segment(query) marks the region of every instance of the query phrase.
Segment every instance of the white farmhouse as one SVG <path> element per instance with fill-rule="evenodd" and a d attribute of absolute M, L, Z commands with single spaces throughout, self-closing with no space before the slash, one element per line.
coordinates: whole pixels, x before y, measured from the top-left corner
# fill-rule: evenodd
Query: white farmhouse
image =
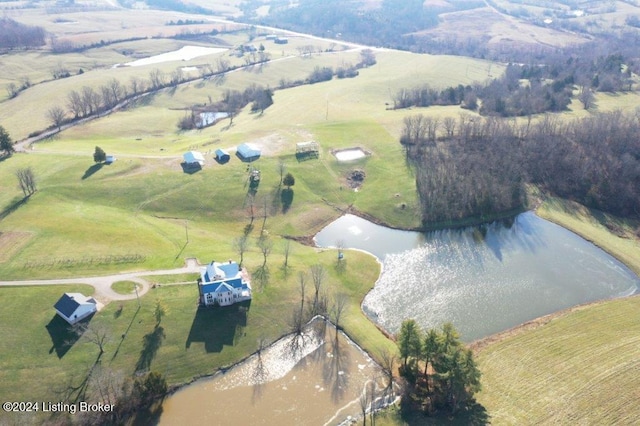
<path fill-rule="evenodd" d="M 98 302 L 92 297 L 87 297 L 80 293 L 65 293 L 56 303 L 54 307 L 58 315 L 71 325 L 73 325 L 97 311 L 97 306 Z"/>
<path fill-rule="evenodd" d="M 200 278 L 198 282 L 200 303 L 205 306 L 226 306 L 243 301 L 250 300 L 252 296 L 250 283 L 244 278 L 238 264 L 232 261 L 225 263 L 220 263 L 213 261 L 205 267 L 200 268 Z"/>

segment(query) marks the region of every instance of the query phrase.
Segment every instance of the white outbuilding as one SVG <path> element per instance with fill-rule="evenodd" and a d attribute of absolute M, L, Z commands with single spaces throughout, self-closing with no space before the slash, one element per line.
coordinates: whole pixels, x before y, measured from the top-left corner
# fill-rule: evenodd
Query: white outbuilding
<path fill-rule="evenodd" d="M 93 297 L 87 297 L 80 293 L 65 293 L 56 303 L 54 307 L 58 315 L 71 325 L 73 325 L 91 315 L 97 311 L 98 303 Z"/>

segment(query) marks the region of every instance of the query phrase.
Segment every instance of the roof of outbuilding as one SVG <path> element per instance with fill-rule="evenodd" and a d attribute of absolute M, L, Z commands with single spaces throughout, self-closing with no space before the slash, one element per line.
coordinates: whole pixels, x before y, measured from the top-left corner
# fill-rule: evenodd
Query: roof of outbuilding
<path fill-rule="evenodd" d="M 184 154 L 183 157 L 186 163 L 193 163 L 197 162 L 200 163 L 204 163 L 205 160 L 203 155 L 200 152 L 196 151 L 189 151 Z"/>
<path fill-rule="evenodd" d="M 55 303 L 54 307 L 57 311 L 68 317 L 72 315 L 80 305 L 73 297 L 70 293 L 66 293 Z"/>
<path fill-rule="evenodd" d="M 261 151 L 257 148 L 245 143 L 243 143 L 237 147 L 237 153 L 243 157 L 244 158 L 249 158 L 258 157 L 261 155 Z"/>

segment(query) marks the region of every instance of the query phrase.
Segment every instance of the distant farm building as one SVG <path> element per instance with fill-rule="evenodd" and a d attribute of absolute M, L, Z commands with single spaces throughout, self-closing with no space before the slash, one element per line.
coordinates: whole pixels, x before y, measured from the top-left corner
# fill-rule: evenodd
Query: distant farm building
<path fill-rule="evenodd" d="M 226 151 L 222 149 L 217 149 L 215 152 L 215 156 L 216 160 L 220 163 L 225 163 L 229 161 L 230 159 L 230 154 Z"/>
<path fill-rule="evenodd" d="M 299 161 L 302 160 L 312 158 L 319 158 L 319 144 L 314 141 L 308 141 L 306 142 L 301 142 L 296 144 L 296 157 Z"/>
<path fill-rule="evenodd" d="M 206 306 L 227 306 L 239 302 L 250 300 L 252 296 L 250 283 L 244 278 L 238 264 L 232 261 L 220 263 L 213 261 L 205 267 L 200 268 L 200 278 L 198 282 L 200 304 Z"/>
<path fill-rule="evenodd" d="M 279 44 L 287 44 L 288 42 L 288 38 L 282 37 L 277 37 L 274 39 L 274 43 Z"/>
<path fill-rule="evenodd" d="M 186 168 L 200 168 L 204 165 L 205 161 L 204 156 L 200 152 L 196 151 L 190 151 L 183 154 L 184 163 Z"/>
<path fill-rule="evenodd" d="M 275 34 L 268 34 L 270 35 L 266 35 L 266 40 L 274 40 L 278 38 L 279 37 Z"/>
<path fill-rule="evenodd" d="M 71 325 L 73 325 L 95 313 L 97 310 L 97 305 L 98 303 L 94 298 L 85 296 L 80 293 L 65 293 L 56 303 L 54 307 L 58 315 Z"/>
<path fill-rule="evenodd" d="M 248 144 L 245 143 L 238 146 L 237 149 L 236 154 L 242 161 L 247 162 L 251 162 L 260 158 L 261 152 L 259 149 Z"/>
<path fill-rule="evenodd" d="M 105 161 L 106 164 L 111 164 L 116 161 L 117 158 L 113 155 L 107 155 Z"/>

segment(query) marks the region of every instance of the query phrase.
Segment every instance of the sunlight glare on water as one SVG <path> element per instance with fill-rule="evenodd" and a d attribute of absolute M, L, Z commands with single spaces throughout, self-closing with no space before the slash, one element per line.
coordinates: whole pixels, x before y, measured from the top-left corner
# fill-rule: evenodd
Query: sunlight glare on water
<path fill-rule="evenodd" d="M 529 320 L 576 305 L 597 300 L 633 294 L 640 286 L 640 279 L 621 263 L 597 247 L 567 230 L 527 212 L 519 215 L 507 224 L 497 223 L 458 230 L 442 230 L 425 234 L 388 229 L 351 215 L 343 216 L 318 233 L 316 243 L 323 247 L 335 246 L 334 241 L 342 237 L 346 247 L 368 251 L 383 261 L 383 271 L 373 290 L 364 298 L 363 309 L 371 318 L 393 334 L 404 319 L 413 318 L 425 328 L 437 327 L 448 321 L 453 322 L 465 341 L 471 341 L 518 325 Z M 363 230 L 361 235 L 347 234 L 344 230 L 356 226 Z"/>

